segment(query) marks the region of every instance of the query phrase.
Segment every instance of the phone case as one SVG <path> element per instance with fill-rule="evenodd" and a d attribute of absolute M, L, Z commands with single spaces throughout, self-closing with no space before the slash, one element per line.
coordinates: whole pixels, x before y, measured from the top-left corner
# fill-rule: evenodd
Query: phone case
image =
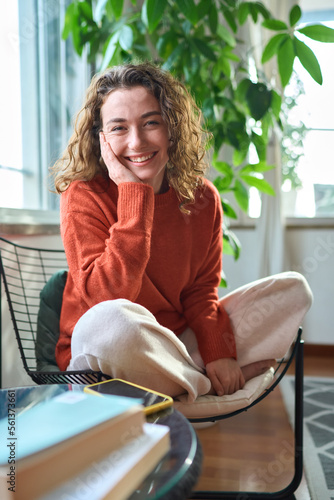
<path fill-rule="evenodd" d="M 139 398 L 143 399 L 144 397 L 145 402 L 143 410 L 145 414 L 150 414 L 167 408 L 173 405 L 173 399 L 169 396 L 138 385 L 121 379 L 111 379 L 88 385 L 84 388 L 84 392 L 100 396 L 107 394 L 114 394 L 122 396 L 127 396 L 125 389 L 123 393 L 120 387 L 117 391 L 113 390 L 112 383 L 116 382 L 127 385 L 134 389 L 133 394 L 129 397 Z M 105 392 L 100 392 L 99 389 L 103 384 L 107 384 L 103 388 Z M 110 392 L 106 390 L 108 384 L 111 385 Z M 141 394 L 143 390 L 145 394 Z M 136 393 L 136 388 L 139 391 Z"/>

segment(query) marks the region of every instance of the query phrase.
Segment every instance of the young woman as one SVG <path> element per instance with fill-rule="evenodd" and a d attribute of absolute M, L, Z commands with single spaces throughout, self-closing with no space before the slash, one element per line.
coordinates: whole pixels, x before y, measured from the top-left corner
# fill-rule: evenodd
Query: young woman
<path fill-rule="evenodd" d="M 149 63 L 140 63 L 111 68 L 93 78 L 66 152 L 54 167 L 56 189 L 61 194 L 61 232 L 68 261 L 69 271 L 63 298 L 59 340 L 56 351 L 57 361 L 61 370 L 90 368 L 175 396 L 187 393 L 190 402 L 203 393 L 230 394 L 243 387 L 245 381 L 268 369 L 272 358 L 283 356 L 311 302 L 311 293 L 305 279 L 297 273 L 285 273 L 248 285 L 219 300 L 217 291 L 220 280 L 222 256 L 222 214 L 220 197 L 213 184 L 205 178 L 205 134 L 201 127 L 201 113 L 185 87 L 168 73 Z M 290 340 L 282 341 L 288 331 Z"/>

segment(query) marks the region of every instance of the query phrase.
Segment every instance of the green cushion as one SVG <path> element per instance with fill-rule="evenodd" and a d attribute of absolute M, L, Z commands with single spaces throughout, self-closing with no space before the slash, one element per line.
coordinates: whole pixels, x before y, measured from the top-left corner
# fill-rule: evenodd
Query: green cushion
<path fill-rule="evenodd" d="M 67 277 L 67 271 L 62 270 L 55 273 L 48 281 L 40 293 L 40 306 L 37 321 L 36 343 L 35 350 L 38 371 L 59 371 L 56 361 L 55 356 L 55 350 L 59 335 L 59 325 L 63 294 L 64 289 Z"/>

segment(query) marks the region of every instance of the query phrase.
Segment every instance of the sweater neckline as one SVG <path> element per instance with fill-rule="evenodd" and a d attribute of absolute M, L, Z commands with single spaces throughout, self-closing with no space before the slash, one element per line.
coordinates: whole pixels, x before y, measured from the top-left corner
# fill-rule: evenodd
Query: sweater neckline
<path fill-rule="evenodd" d="M 177 199 L 176 194 L 174 190 L 170 185 L 169 188 L 165 193 L 159 194 L 155 194 L 154 196 L 155 202 L 155 206 L 157 207 L 164 206 L 170 203 L 170 201 L 174 200 L 176 197 Z"/>

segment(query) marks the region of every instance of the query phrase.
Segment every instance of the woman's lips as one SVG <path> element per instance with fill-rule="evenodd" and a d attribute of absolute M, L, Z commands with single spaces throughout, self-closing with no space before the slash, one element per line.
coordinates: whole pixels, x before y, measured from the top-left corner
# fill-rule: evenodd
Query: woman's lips
<path fill-rule="evenodd" d="M 157 153 L 156 152 L 152 152 L 154 153 L 144 154 L 137 156 L 125 157 L 125 159 L 133 163 L 143 163 L 153 158 Z"/>

